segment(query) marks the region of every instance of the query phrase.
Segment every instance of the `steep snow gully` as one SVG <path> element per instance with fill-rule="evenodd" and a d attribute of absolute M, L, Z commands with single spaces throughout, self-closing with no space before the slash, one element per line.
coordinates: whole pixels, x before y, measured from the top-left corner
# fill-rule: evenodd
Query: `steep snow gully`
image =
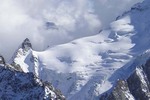
<path fill-rule="evenodd" d="M 101 31 L 99 34 L 75 40 L 69 43 L 60 45 L 54 47 L 48 48 L 44 51 L 40 52 L 34 51 L 30 42 L 29 39 L 25 39 L 16 52 L 13 56 L 9 63 L 14 66 L 18 71 L 22 71 L 26 73 L 33 72 L 36 76 L 45 81 L 48 81 L 52 83 L 54 87 L 60 89 L 65 96 L 67 100 L 97 100 L 102 99 L 106 100 L 110 98 L 110 100 L 136 100 L 149 100 L 149 72 L 149 60 L 150 54 L 148 49 L 150 48 L 150 18 L 149 20 L 150 12 L 150 0 L 146 0 L 141 3 L 139 3 L 133 6 L 130 11 L 125 12 L 125 13 L 117 18 L 116 21 L 112 22 L 108 28 Z M 138 86 L 138 90 L 136 89 Z"/>

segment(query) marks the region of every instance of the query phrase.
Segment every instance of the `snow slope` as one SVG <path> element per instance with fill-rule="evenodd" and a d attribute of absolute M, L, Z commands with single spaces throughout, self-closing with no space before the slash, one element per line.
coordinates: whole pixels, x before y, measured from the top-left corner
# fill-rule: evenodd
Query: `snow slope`
<path fill-rule="evenodd" d="M 87 37 L 76 40 L 69 43 L 49 48 L 42 52 L 38 52 L 31 49 L 33 48 L 29 48 L 25 54 L 21 53 L 25 51 L 23 47 L 19 48 L 14 57 L 13 61 L 15 64 L 22 65 L 23 72 L 34 72 L 38 76 L 44 80 L 50 81 L 55 87 L 60 89 L 65 96 L 66 96 L 68 100 L 94 100 L 98 99 L 101 94 L 113 87 L 118 78 L 125 77 L 133 71 L 131 70 L 123 71 L 126 69 L 131 69 L 127 67 L 132 64 L 133 60 L 139 55 L 150 47 L 149 43 L 150 39 L 150 21 L 149 17 L 150 13 L 150 1 L 146 0 L 142 3 L 139 3 L 133 6 L 130 11 L 126 12 L 115 21 L 110 24 L 109 28 L 104 30 L 98 34 L 94 36 Z M 19 56 L 15 56 L 19 54 Z"/>

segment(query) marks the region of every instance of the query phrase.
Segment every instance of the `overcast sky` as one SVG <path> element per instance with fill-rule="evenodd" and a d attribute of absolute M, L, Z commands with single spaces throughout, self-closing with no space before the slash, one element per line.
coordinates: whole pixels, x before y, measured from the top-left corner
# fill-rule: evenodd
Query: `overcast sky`
<path fill-rule="evenodd" d="M 32 43 L 35 50 L 44 50 L 48 45 L 51 46 L 68 42 L 75 39 L 76 38 L 80 38 L 85 36 L 97 34 L 99 30 L 103 28 L 108 26 L 109 23 L 113 21 L 116 17 L 124 12 L 124 11 L 129 10 L 132 5 L 143 0 L 1 0 L 0 7 L 0 53 L 5 56 L 7 60 L 11 57 L 13 53 L 18 47 L 26 37 L 30 39 Z"/>

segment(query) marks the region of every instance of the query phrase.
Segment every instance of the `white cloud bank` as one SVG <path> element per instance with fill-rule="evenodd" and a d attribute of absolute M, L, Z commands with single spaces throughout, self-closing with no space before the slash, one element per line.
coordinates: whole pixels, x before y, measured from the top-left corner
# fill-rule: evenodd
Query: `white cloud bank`
<path fill-rule="evenodd" d="M 51 46 L 67 42 L 77 38 L 89 35 L 97 34 L 100 29 L 107 26 L 111 21 L 112 21 L 120 14 L 124 11 L 130 8 L 135 3 L 143 1 L 144 0 L 1 0 L 0 3 L 0 53 L 4 55 L 6 58 L 8 60 L 18 46 L 26 37 L 30 39 L 33 44 L 34 49 L 38 50 L 42 50 L 44 49 L 49 45 Z M 45 23 L 48 22 L 50 23 Z"/>

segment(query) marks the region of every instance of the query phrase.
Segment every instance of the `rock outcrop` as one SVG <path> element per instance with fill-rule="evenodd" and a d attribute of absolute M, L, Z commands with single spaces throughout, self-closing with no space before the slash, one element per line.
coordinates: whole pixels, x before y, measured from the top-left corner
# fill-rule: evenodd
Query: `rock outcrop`
<path fill-rule="evenodd" d="M 145 65 L 143 65 L 136 67 L 135 71 L 125 80 L 119 80 L 116 85 L 111 92 L 108 92 L 101 96 L 100 99 L 101 100 L 150 100 L 150 59 L 148 60 L 147 61 Z"/>
<path fill-rule="evenodd" d="M 60 91 L 55 89 L 51 84 L 47 82 L 43 82 L 32 73 L 26 73 L 18 71 L 15 70 L 10 67 L 8 69 L 8 66 L 4 66 L 0 65 L 0 98 L 3 100 L 65 100 L 65 98 L 61 93 Z"/>

